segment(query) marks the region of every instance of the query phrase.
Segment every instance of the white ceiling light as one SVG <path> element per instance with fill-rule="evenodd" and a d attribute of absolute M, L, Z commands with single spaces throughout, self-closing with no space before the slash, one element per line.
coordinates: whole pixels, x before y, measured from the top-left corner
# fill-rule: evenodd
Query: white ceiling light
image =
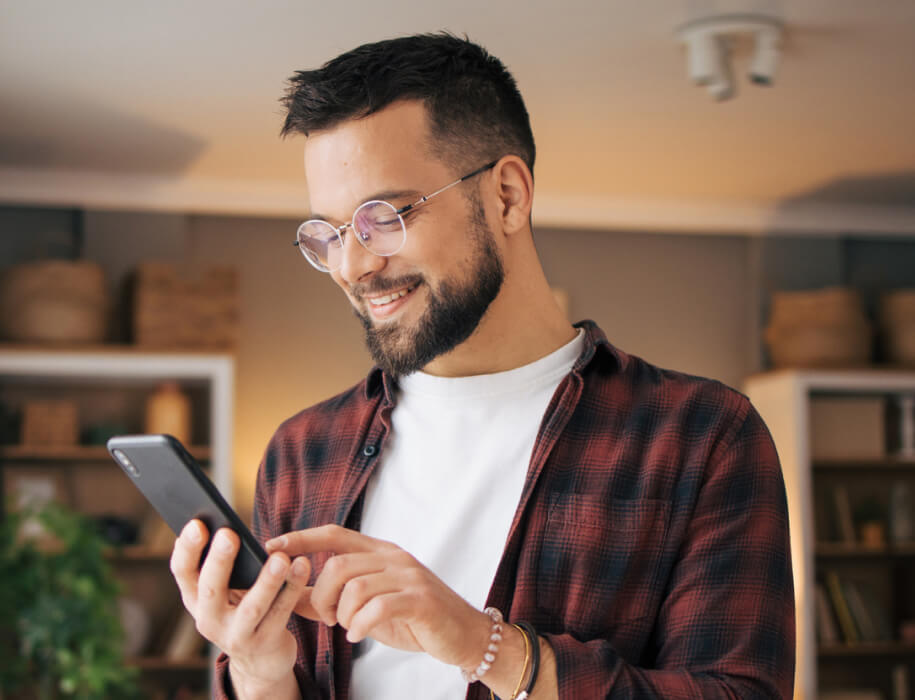
<path fill-rule="evenodd" d="M 757 85 L 772 85 L 780 53 L 779 45 L 784 25 L 778 20 L 770 16 L 742 14 L 729 14 L 704 17 L 691 21 L 678 29 L 677 34 L 687 48 L 688 74 L 691 81 L 706 88 L 715 99 L 724 100 L 734 95 L 734 83 L 731 67 L 731 45 L 733 40 L 741 35 L 749 34 L 755 39 L 755 48 L 749 72 L 750 80 Z"/>

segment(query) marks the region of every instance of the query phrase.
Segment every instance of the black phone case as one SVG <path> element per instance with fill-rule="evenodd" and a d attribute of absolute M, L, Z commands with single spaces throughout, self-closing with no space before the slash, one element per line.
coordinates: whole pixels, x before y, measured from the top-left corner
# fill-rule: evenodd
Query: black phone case
<path fill-rule="evenodd" d="M 239 535 L 240 547 L 231 575 L 229 584 L 231 588 L 246 589 L 252 586 L 267 556 L 260 544 L 223 497 L 195 460 L 177 439 L 169 435 L 129 435 L 114 437 L 108 440 L 107 447 L 113 458 L 177 535 L 191 519 L 197 518 L 204 522 L 211 536 L 221 527 L 228 527 Z M 116 450 L 127 456 L 135 469 L 130 469 L 115 454 Z M 201 557 L 201 564 L 209 549 L 209 541 Z"/>

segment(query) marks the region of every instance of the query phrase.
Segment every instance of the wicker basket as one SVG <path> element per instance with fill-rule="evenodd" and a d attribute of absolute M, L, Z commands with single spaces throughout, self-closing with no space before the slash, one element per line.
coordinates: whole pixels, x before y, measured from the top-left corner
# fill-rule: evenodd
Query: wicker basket
<path fill-rule="evenodd" d="M 145 263 L 138 266 L 134 281 L 133 314 L 133 337 L 137 344 L 157 348 L 232 349 L 237 346 L 239 308 L 237 274 L 235 268 L 227 266 L 186 267 L 163 263 Z"/>
<path fill-rule="evenodd" d="M 102 343 L 106 337 L 109 301 L 103 269 L 99 265 L 89 262 L 41 261 L 13 266 L 6 271 L 0 283 L 0 334 L 4 340 L 29 343 Z"/>
<path fill-rule="evenodd" d="M 820 290 L 799 292 L 779 292 L 774 295 L 769 325 L 764 333 L 774 367 L 825 368 L 856 367 L 867 365 L 871 361 L 873 331 L 864 311 L 860 297 L 855 290 L 834 287 Z"/>
<path fill-rule="evenodd" d="M 819 290 L 790 292 L 777 292 L 773 293 L 769 325 L 780 328 L 785 327 L 819 325 L 852 325 L 867 321 L 860 296 L 856 290 L 839 287 L 830 287 Z"/>
<path fill-rule="evenodd" d="M 885 294 L 881 300 L 879 313 L 884 354 L 887 361 L 893 364 L 909 367 L 915 366 L 915 290 L 904 289 Z"/>
<path fill-rule="evenodd" d="M 21 433 L 21 443 L 26 445 L 61 446 L 70 446 L 78 443 L 78 410 L 75 402 L 67 400 L 31 400 L 24 403 Z"/>

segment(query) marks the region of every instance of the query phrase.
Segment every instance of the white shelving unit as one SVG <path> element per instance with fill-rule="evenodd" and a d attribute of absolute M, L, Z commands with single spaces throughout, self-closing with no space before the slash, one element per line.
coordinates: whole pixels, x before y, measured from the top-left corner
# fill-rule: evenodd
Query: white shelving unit
<path fill-rule="evenodd" d="M 744 390 L 767 424 L 777 447 L 785 480 L 788 504 L 797 618 L 797 648 L 795 698 L 818 698 L 818 653 L 815 618 L 816 546 L 814 526 L 815 514 L 813 464 L 811 452 L 810 427 L 811 397 L 822 395 L 847 396 L 892 396 L 915 393 L 915 371 L 877 370 L 784 370 L 752 376 L 745 383 Z M 851 649 L 850 658 L 857 653 Z"/>
<path fill-rule="evenodd" d="M 0 345 L 0 392 L 22 386 L 29 390 L 53 393 L 56 389 L 73 396 L 86 387 L 101 387 L 114 393 L 151 391 L 160 381 L 172 380 L 202 390 L 206 396 L 206 431 L 198 431 L 199 449 L 209 461 L 209 474 L 220 492 L 231 502 L 233 491 L 232 451 L 234 388 L 234 358 L 230 355 L 193 352 L 148 352 L 126 347 L 105 347 L 83 350 L 58 350 Z M 5 447 L 0 450 L 0 458 L 10 461 L 33 460 L 68 464 L 61 467 L 79 469 L 79 462 L 104 462 L 110 460 L 104 448 L 82 447 L 61 452 Z M 208 666 L 203 659 L 176 664 L 155 656 L 132 660 L 136 666 L 151 674 L 182 672 L 205 673 Z M 153 566 L 167 567 L 167 561 L 153 558 Z M 112 460 L 111 468 L 117 470 Z"/>
<path fill-rule="evenodd" d="M 232 490 L 232 464 L 231 460 L 234 393 L 234 359 L 231 355 L 221 354 L 144 352 L 131 350 L 67 351 L 0 348 L 0 382 L 29 380 L 48 382 L 98 381 L 149 384 L 169 379 L 199 381 L 205 382 L 209 388 L 210 444 L 212 456 L 212 478 L 222 494 L 231 502 Z"/>

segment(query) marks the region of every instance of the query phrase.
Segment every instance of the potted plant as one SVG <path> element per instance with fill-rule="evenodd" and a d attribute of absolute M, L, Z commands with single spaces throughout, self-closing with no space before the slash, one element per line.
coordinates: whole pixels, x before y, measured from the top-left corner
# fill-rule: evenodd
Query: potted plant
<path fill-rule="evenodd" d="M 129 698 L 138 696 L 137 672 L 125 666 L 122 648 L 123 633 L 117 611 L 118 584 L 104 555 L 106 544 L 91 520 L 58 504 L 50 504 L 31 512 L 9 512 L 0 522 L 0 640 L 0 696 L 9 699 L 24 697 L 44 700 L 73 697 L 89 700 L 108 698 Z M 44 534 L 38 539 L 23 537 L 22 524 L 32 519 L 40 523 Z"/>

